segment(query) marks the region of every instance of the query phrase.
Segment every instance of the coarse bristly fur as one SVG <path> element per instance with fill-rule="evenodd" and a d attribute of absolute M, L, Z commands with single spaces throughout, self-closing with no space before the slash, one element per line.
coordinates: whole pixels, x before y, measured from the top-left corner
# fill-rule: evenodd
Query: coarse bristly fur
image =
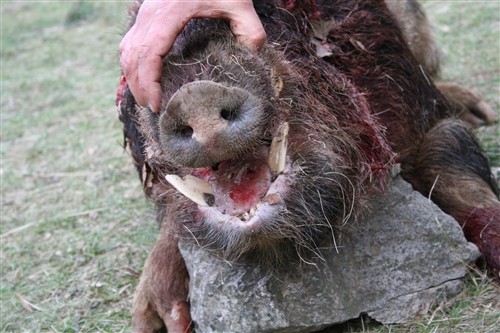
<path fill-rule="evenodd" d="M 439 76 L 439 53 L 427 19 L 415 1 L 398 1 L 387 6 L 384 1 L 339 0 L 335 1 L 286 1 L 281 5 L 272 1 L 253 1 L 268 36 L 268 41 L 260 52 L 255 52 L 235 43 L 227 23 L 219 20 L 197 19 L 189 23 L 164 61 L 162 107 L 158 114 L 137 106 L 125 83 L 120 86 L 117 102 L 126 137 L 147 195 L 156 202 L 161 226 L 160 237 L 147 262 L 137 292 L 134 311 L 134 329 L 150 332 L 165 323 L 169 330 L 187 329 L 189 320 L 186 283 L 188 275 L 176 246 L 180 238 L 189 238 L 228 261 L 251 260 L 270 267 L 310 261 L 313 256 L 321 256 L 321 246 L 336 246 L 343 227 L 363 211 L 369 194 L 383 189 L 391 167 L 401 162 L 403 176 L 418 190 L 429 196 L 463 226 L 467 238 L 476 243 L 483 252 L 490 268 L 497 274 L 500 267 L 500 207 L 497 188 L 488 167 L 488 161 L 465 125 L 456 118 L 456 111 L 449 106 L 463 101 L 461 92 L 469 90 L 442 84 L 437 89 L 433 82 Z M 276 213 L 251 230 L 211 218 L 193 202 L 180 195 L 164 178 L 170 174 L 220 177 L 233 176 L 218 170 L 219 166 L 237 165 L 238 169 L 251 159 L 260 160 L 259 147 L 267 147 L 284 122 L 289 124 L 287 166 L 280 196 L 268 199 Z M 171 116 L 169 103 L 179 90 L 195 80 L 222 90 L 235 87 L 259 99 L 254 113 L 260 120 L 243 145 L 237 136 L 203 146 L 207 153 L 204 159 L 187 158 L 173 149 L 177 141 L 187 139 L 186 135 L 167 140 L 162 118 Z M 171 123 L 181 131 L 189 121 L 181 119 Z M 195 116 L 194 122 L 203 122 L 203 114 L 190 109 Z M 210 150 L 225 149 L 224 155 L 209 155 Z M 470 106 L 485 103 L 478 96 Z M 202 135 L 214 129 L 202 128 Z M 223 161 L 213 156 L 225 156 Z"/>

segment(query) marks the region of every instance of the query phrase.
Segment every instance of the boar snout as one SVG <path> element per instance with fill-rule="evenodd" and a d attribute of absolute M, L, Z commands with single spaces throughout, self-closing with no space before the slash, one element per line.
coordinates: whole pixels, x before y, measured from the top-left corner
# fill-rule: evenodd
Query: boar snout
<path fill-rule="evenodd" d="M 259 144 L 266 127 L 266 114 L 259 99 L 247 91 L 238 87 L 233 87 L 210 81 L 198 81 L 184 84 L 178 91 L 173 94 L 160 118 L 160 138 L 163 150 L 173 162 L 186 167 L 199 167 L 208 166 L 229 159 L 234 158 Z"/>

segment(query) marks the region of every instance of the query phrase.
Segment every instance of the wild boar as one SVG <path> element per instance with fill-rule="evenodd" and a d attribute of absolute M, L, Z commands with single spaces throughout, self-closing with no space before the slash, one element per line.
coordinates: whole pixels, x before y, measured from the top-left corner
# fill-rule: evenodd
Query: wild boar
<path fill-rule="evenodd" d="M 461 224 L 466 237 L 480 248 L 490 268 L 497 274 L 500 267 L 500 206 L 497 187 L 486 158 L 466 125 L 457 118 L 452 104 L 457 103 L 485 119 L 491 119 L 491 109 L 478 95 L 472 103 L 463 103 L 463 93 L 469 90 L 453 85 L 441 84 L 442 93 L 433 82 L 439 75 L 439 52 L 425 16 L 415 1 L 338 0 L 334 1 L 257 1 L 253 2 L 268 35 L 268 41 L 259 53 L 235 43 L 227 23 L 221 20 L 197 19 L 189 23 L 164 61 L 162 105 L 159 114 L 137 106 L 123 79 L 118 90 L 117 105 L 124 128 L 126 144 L 130 147 L 146 193 L 157 205 L 160 236 L 147 261 L 137 290 L 133 312 L 134 332 L 152 332 L 166 325 L 170 332 L 181 332 L 189 329 L 188 274 L 177 247 L 180 237 L 190 237 L 226 260 L 253 260 L 274 267 L 303 260 L 316 251 L 321 242 L 334 243 L 344 224 L 362 212 L 367 194 L 383 190 L 387 175 L 394 164 L 400 163 L 403 175 L 417 190 L 430 197 Z"/>

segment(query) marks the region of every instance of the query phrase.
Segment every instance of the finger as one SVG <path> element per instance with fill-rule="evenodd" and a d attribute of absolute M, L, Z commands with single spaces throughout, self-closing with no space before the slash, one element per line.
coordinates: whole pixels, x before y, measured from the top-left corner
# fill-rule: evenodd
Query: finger
<path fill-rule="evenodd" d="M 146 102 L 148 107 L 154 112 L 158 112 L 161 102 L 161 88 L 160 83 L 162 71 L 162 56 L 153 54 L 145 45 L 143 45 L 138 60 L 138 89 L 142 97 Z"/>
<path fill-rule="evenodd" d="M 242 43 L 255 50 L 259 50 L 265 42 L 266 38 L 266 34 L 260 19 L 255 11 L 252 1 L 248 0 L 249 1 L 229 2 L 210 2 L 210 5 L 200 6 L 194 17 L 199 17 L 222 18 L 228 20 L 233 34 L 238 42 Z"/>
<path fill-rule="evenodd" d="M 148 103 L 148 96 L 144 93 L 145 89 L 141 86 L 139 68 L 140 55 L 146 35 L 147 35 L 151 25 L 154 20 L 156 11 L 163 5 L 159 2 L 155 1 L 145 1 L 141 6 L 139 10 L 134 24 L 129 30 L 120 43 L 120 49 L 121 53 L 120 62 L 123 72 L 126 78 L 130 89 L 137 103 L 142 106 L 146 106 Z"/>
<path fill-rule="evenodd" d="M 170 50 L 177 36 L 188 22 L 189 18 L 187 17 L 182 18 L 174 17 L 176 10 L 169 7 L 164 7 L 155 13 L 155 18 L 152 20 L 147 33 L 144 37 L 138 53 L 137 63 L 138 73 L 138 82 L 141 95 L 147 100 L 149 106 L 154 112 L 158 112 L 161 102 L 161 88 L 160 83 L 162 72 L 163 59 Z"/>
<path fill-rule="evenodd" d="M 256 13 L 253 7 L 251 9 L 243 13 L 239 12 L 235 13 L 234 16 L 230 17 L 230 23 L 231 29 L 236 38 L 237 41 L 255 50 L 260 50 L 264 44 L 267 37 L 265 31 L 263 27 L 260 19 Z"/>
<path fill-rule="evenodd" d="M 137 103 L 141 105 L 145 105 L 145 101 L 144 97 L 140 94 L 137 67 L 137 48 L 133 46 L 134 32 L 133 30 L 135 26 L 129 31 L 122 40 L 120 44 L 120 66 L 125 77 L 129 88 Z"/>

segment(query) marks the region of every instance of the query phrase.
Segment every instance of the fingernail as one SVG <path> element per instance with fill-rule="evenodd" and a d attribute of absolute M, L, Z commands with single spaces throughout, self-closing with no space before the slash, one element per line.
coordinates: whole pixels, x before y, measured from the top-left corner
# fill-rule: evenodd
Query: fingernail
<path fill-rule="evenodd" d="M 153 113 L 157 113 L 158 110 L 157 109 L 152 103 L 148 102 L 147 106 Z"/>

